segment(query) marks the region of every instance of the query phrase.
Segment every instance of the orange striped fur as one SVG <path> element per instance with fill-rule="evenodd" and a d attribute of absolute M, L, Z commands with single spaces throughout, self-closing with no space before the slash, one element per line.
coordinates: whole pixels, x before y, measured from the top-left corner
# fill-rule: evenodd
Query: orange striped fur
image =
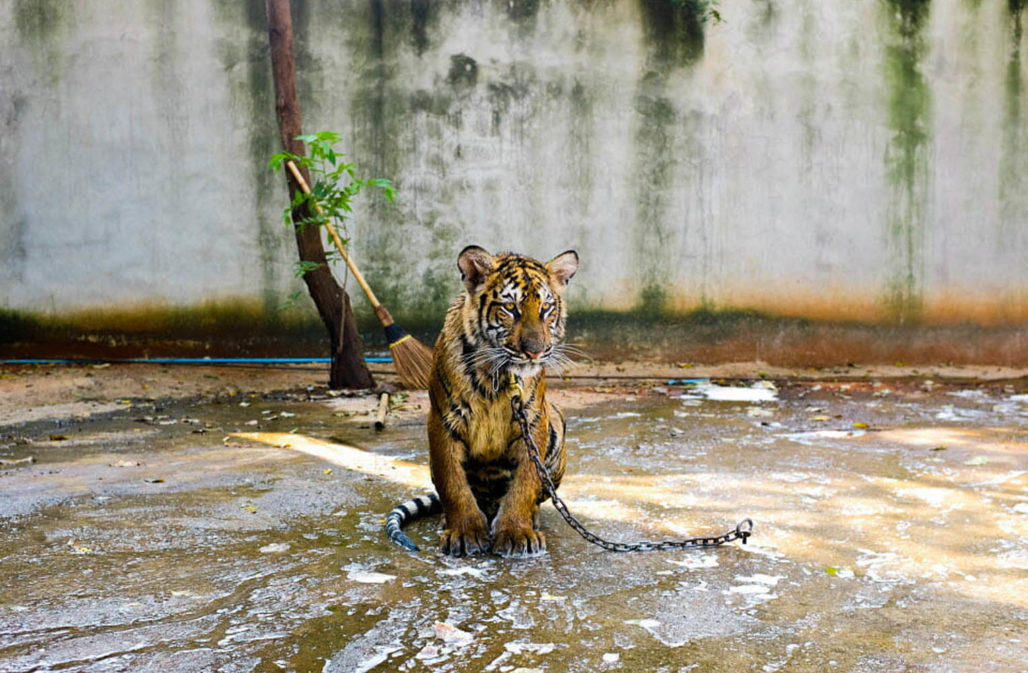
<path fill-rule="evenodd" d="M 508 252 L 494 256 L 474 245 L 461 252 L 458 262 L 466 288 L 448 310 L 443 329 L 437 341 L 429 390 L 431 402 L 428 424 L 432 477 L 446 518 L 441 547 L 445 553 L 460 556 L 491 551 L 508 556 L 535 555 L 545 551 L 545 538 L 537 526 L 538 507 L 543 499 L 541 483 L 512 417 L 510 399 L 505 390 L 508 372 L 513 372 L 522 382 L 530 428 L 553 480 L 559 485 L 566 464 L 563 412 L 545 400 L 545 368 L 569 361 L 562 348 L 567 314 L 562 294 L 578 267 L 578 255 L 570 250 L 545 263 Z"/>

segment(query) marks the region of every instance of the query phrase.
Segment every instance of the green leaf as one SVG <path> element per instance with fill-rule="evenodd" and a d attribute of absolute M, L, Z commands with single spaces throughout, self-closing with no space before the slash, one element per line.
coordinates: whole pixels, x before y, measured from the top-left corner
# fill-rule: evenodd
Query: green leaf
<path fill-rule="evenodd" d="M 286 161 L 292 161 L 299 165 L 307 165 L 307 158 L 287 152 L 273 154 L 269 162 L 269 168 L 278 171 Z"/>
<path fill-rule="evenodd" d="M 319 263 L 306 260 L 299 260 L 296 264 L 294 272 L 297 277 L 301 277 L 324 266 Z"/>
<path fill-rule="evenodd" d="M 355 162 L 344 162 L 346 155 L 334 147 L 343 139 L 340 134 L 330 131 L 301 134 L 295 138 L 307 145 L 307 156 L 295 155 L 288 152 L 276 153 L 269 159 L 269 168 L 280 169 L 285 161 L 291 160 L 301 166 L 307 167 L 310 173 L 311 194 L 307 195 L 301 192 L 294 194 L 289 207 L 283 210 L 283 221 L 301 231 L 311 226 L 318 227 L 330 222 L 335 224 L 341 234 L 345 234 L 347 219 L 353 211 L 354 201 L 364 187 L 373 187 L 381 190 L 386 199 L 392 204 L 397 192 L 391 181 L 381 178 L 363 179 L 358 177 Z M 310 262 L 299 262 L 296 269 L 297 275 L 301 276 L 318 268 L 318 264 Z M 336 260 L 336 255 L 329 245 L 328 259 Z M 318 216 L 316 206 L 320 206 L 322 214 Z"/>

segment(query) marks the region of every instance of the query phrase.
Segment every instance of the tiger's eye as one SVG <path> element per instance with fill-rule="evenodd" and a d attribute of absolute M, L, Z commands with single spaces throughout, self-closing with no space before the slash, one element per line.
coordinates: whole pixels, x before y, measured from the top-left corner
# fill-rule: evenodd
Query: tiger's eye
<path fill-rule="evenodd" d="M 515 304 L 510 302 L 508 302 L 503 304 L 503 309 L 508 312 L 512 314 L 513 314 L 516 308 Z"/>

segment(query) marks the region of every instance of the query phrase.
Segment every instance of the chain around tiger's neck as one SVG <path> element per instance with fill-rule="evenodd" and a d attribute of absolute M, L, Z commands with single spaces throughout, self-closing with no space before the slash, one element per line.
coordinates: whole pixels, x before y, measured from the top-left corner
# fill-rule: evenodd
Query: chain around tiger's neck
<path fill-rule="evenodd" d="M 520 401 L 524 395 L 524 389 L 522 383 L 522 379 L 512 371 L 508 369 L 506 381 L 506 391 L 513 401 Z"/>

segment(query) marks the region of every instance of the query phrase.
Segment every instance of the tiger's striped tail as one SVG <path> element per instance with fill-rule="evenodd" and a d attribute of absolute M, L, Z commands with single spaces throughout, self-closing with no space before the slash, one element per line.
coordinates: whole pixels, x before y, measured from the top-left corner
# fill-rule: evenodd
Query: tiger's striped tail
<path fill-rule="evenodd" d="M 436 514 L 442 510 L 439 498 L 435 493 L 427 494 L 404 502 L 396 507 L 386 516 L 385 531 L 390 540 L 410 551 L 416 552 L 420 548 L 400 529 L 415 518 Z"/>

